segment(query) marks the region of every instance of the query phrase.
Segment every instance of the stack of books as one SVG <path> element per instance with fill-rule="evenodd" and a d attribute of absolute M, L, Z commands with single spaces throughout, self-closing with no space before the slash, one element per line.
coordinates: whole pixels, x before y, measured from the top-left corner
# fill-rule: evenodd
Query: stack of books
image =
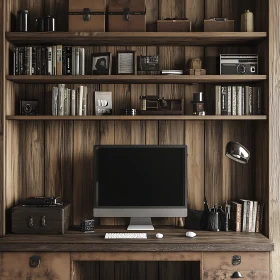
<path fill-rule="evenodd" d="M 215 114 L 218 115 L 262 115 L 262 103 L 261 88 L 259 87 L 232 85 L 234 86 L 226 85 L 228 86 L 219 85 L 215 85 Z"/>
<path fill-rule="evenodd" d="M 80 86 L 76 89 L 70 89 L 65 87 L 65 84 L 58 84 L 58 87 L 53 87 L 52 92 L 52 115 L 66 116 L 70 115 L 74 116 L 76 115 L 80 116 L 87 115 L 87 102 L 88 88 L 85 86 Z"/>
<path fill-rule="evenodd" d="M 264 204 L 257 201 L 253 201 L 242 199 L 241 198 L 238 202 L 232 201 L 231 203 L 231 207 L 230 220 L 231 230 L 241 232 L 262 232 L 264 206 Z"/>
<path fill-rule="evenodd" d="M 68 46 L 57 45 L 55 46 L 27 46 L 15 47 L 13 51 L 13 74 L 16 75 L 85 75 L 85 48 Z"/>

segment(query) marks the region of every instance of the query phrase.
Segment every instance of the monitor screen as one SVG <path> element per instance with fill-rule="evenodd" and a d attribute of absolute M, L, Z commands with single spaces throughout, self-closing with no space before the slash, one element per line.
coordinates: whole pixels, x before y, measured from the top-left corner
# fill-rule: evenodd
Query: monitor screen
<path fill-rule="evenodd" d="M 96 192 L 96 207 L 151 207 L 182 206 L 186 206 L 186 183 L 187 163 L 186 165 L 187 150 L 187 146 L 124 146 L 95 146 L 95 162 Z"/>

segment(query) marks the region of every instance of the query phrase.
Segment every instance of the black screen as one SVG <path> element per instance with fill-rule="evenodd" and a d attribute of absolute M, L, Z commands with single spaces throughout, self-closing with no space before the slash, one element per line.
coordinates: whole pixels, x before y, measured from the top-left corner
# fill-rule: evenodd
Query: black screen
<path fill-rule="evenodd" d="M 187 151 L 186 146 L 95 146 L 95 156 L 97 199 L 97 205 L 109 207 L 144 206 L 185 206 L 185 197 L 187 168 L 186 163 Z"/>

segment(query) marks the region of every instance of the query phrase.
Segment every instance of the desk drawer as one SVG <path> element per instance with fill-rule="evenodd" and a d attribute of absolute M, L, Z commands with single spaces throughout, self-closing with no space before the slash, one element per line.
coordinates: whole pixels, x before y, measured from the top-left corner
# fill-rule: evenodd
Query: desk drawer
<path fill-rule="evenodd" d="M 218 270 L 215 270 L 211 271 L 204 271 L 203 276 L 203 280 L 226 280 L 237 279 L 235 278 L 231 278 L 231 277 L 235 271 L 226 271 Z M 246 280 L 269 280 L 269 272 L 267 271 L 239 271 L 242 275 L 244 277 L 239 279 Z"/>
<path fill-rule="evenodd" d="M 261 253 L 255 252 L 215 252 L 211 253 L 203 253 L 203 270 L 208 271 L 212 270 L 225 271 L 229 270 L 232 271 L 269 271 L 269 252 L 259 252 Z M 241 263 L 237 265 L 233 265 L 232 262 L 233 256 L 241 256 Z"/>

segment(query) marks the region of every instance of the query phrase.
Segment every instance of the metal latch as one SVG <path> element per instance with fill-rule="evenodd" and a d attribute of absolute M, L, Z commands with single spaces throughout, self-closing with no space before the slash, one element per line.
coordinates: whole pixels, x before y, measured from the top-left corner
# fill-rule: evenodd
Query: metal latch
<path fill-rule="evenodd" d="M 91 20 L 90 9 L 88 8 L 84 8 L 83 11 L 83 20 L 86 21 L 90 21 Z"/>
<path fill-rule="evenodd" d="M 42 227 L 46 227 L 46 218 L 47 217 L 43 216 L 41 218 L 41 225 Z"/>
<path fill-rule="evenodd" d="M 124 21 L 129 21 L 130 19 L 129 15 L 130 13 L 130 8 L 124 8 L 124 13 L 123 17 Z"/>
<path fill-rule="evenodd" d="M 29 216 L 28 225 L 29 228 L 32 228 L 34 224 L 34 221 L 32 216 Z"/>
<path fill-rule="evenodd" d="M 29 266 L 33 268 L 38 268 L 40 265 L 40 256 L 38 256 L 34 255 L 30 257 L 29 262 Z"/>

